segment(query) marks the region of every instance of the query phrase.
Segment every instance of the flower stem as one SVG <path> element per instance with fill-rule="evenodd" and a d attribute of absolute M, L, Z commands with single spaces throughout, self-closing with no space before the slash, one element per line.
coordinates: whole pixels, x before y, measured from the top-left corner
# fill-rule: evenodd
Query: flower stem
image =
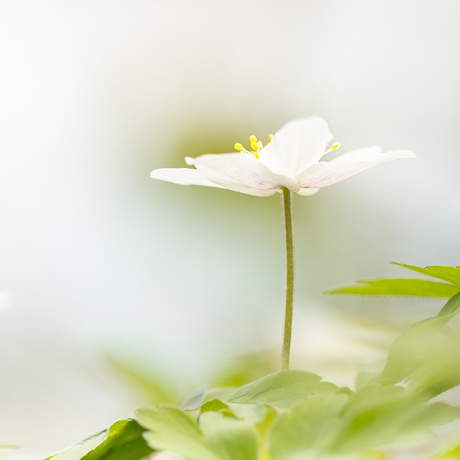
<path fill-rule="evenodd" d="M 283 340 L 282 357 L 282 369 L 289 369 L 290 352 L 292 328 L 293 306 L 294 284 L 294 260 L 293 237 L 293 224 L 291 198 L 291 192 L 286 188 L 282 188 L 286 243 L 286 290 L 284 336 Z"/>

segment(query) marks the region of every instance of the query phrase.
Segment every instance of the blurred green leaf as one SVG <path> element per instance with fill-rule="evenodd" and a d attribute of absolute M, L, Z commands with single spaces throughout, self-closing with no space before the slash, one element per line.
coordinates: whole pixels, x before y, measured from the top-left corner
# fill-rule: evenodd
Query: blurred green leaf
<path fill-rule="evenodd" d="M 261 404 L 244 404 L 226 403 L 219 399 L 214 399 L 203 404 L 201 408 L 201 414 L 208 412 L 222 412 L 227 415 L 231 414 L 241 420 L 247 421 L 253 424 L 257 424 L 262 422 L 266 419 L 267 410 L 266 406 Z"/>
<path fill-rule="evenodd" d="M 282 460 L 286 458 L 292 458 L 295 454 L 304 453 L 310 451 L 321 452 L 325 450 L 335 437 L 342 424 L 339 414 L 348 400 L 349 396 L 342 394 L 331 394 L 315 396 L 295 406 L 292 411 L 281 414 L 274 424 L 272 430 L 270 440 L 270 450 L 273 460 Z"/>
<path fill-rule="evenodd" d="M 180 406 L 183 410 L 194 410 L 199 409 L 203 402 L 203 399 L 207 391 L 206 389 L 201 389 L 199 390 L 194 392 L 185 397 L 181 403 Z"/>
<path fill-rule="evenodd" d="M 114 354 L 109 354 L 105 356 L 108 363 L 112 368 L 129 386 L 132 389 L 143 396 L 145 405 L 156 406 L 161 403 L 176 403 L 180 398 L 178 392 L 171 383 L 161 376 L 161 372 L 153 373 L 151 364 L 139 362 L 134 359 L 129 361 Z"/>
<path fill-rule="evenodd" d="M 450 297 L 459 292 L 459 287 L 450 284 L 426 280 L 404 278 L 394 279 L 360 280 L 357 284 L 334 289 L 327 292 L 330 294 L 342 294 L 365 295 L 386 296 L 384 295 L 395 296 L 408 296 L 431 297 L 442 297 L 440 298 Z"/>
<path fill-rule="evenodd" d="M 457 331 L 446 330 L 427 341 L 419 352 L 421 357 L 419 366 L 411 375 L 408 387 L 414 394 L 418 394 L 428 399 L 432 398 L 460 384 L 460 355 L 457 350 L 460 350 L 460 337 Z"/>
<path fill-rule="evenodd" d="M 443 328 L 460 310 L 460 292 L 447 302 L 436 317 L 428 318 L 411 325 L 403 331 L 399 337 L 395 340 L 390 349 L 387 363 L 382 373 L 382 379 L 387 379 L 396 382 L 409 378 L 414 381 L 410 386 L 415 392 L 424 392 L 426 396 L 432 397 L 460 383 L 460 359 L 457 359 L 457 353 L 452 353 L 460 344 L 457 333 L 448 334 Z"/>
<path fill-rule="evenodd" d="M 448 322 L 456 313 L 447 316 L 428 318 L 414 324 L 405 329 L 399 337 L 395 340 L 390 349 L 387 363 L 382 374 L 382 379 L 389 379 L 393 381 L 398 382 L 408 377 L 414 370 L 418 368 L 426 355 L 427 347 L 431 346 L 430 341 L 434 334 Z"/>
<path fill-rule="evenodd" d="M 107 430 L 105 430 L 88 438 L 79 443 L 65 449 L 52 456 L 49 457 L 45 460 L 77 460 L 81 459 L 89 452 L 105 441 L 107 438 Z"/>
<path fill-rule="evenodd" d="M 458 444 L 453 447 L 452 447 L 445 451 L 433 457 L 433 460 L 453 460 L 460 459 L 460 444 Z"/>
<path fill-rule="evenodd" d="M 233 387 L 230 387 L 226 388 L 212 388 L 205 393 L 203 400 L 203 404 L 207 402 L 215 399 L 223 401 L 226 401 L 229 396 L 233 394 L 236 390 L 237 388 Z"/>
<path fill-rule="evenodd" d="M 383 370 L 386 364 L 386 361 L 380 361 L 372 365 L 368 365 L 358 373 L 355 381 L 356 389 L 360 389 L 366 385 L 373 383 L 379 383 L 382 375 Z"/>
<path fill-rule="evenodd" d="M 343 423 L 342 427 L 328 449 L 333 452 L 346 452 L 363 451 L 398 441 L 409 441 L 418 440 L 430 434 L 432 427 L 442 425 L 460 417 L 460 409 L 451 407 L 441 404 L 425 404 L 421 398 L 414 397 L 412 392 L 405 388 L 391 385 L 381 385 L 376 384 L 366 386 L 353 394 L 339 416 Z"/>
<path fill-rule="evenodd" d="M 116 422 L 110 428 L 99 433 L 46 459 L 61 460 L 137 460 L 147 457 L 154 451 L 148 447 L 142 435 L 145 430 L 134 420 L 128 419 Z"/>
<path fill-rule="evenodd" d="M 201 413 L 212 411 L 217 412 L 215 411 L 227 410 L 230 408 L 229 407 L 219 399 L 214 399 L 205 403 L 201 406 Z"/>
<path fill-rule="evenodd" d="M 321 392 L 321 386 L 317 386 L 322 378 L 318 375 L 303 371 L 280 371 L 264 377 L 252 383 L 245 385 L 237 390 L 226 399 L 226 403 L 247 404 L 265 404 L 275 408 L 288 408 L 305 399 L 317 390 Z M 339 388 L 331 384 L 330 390 L 336 390 Z"/>
<path fill-rule="evenodd" d="M 273 425 L 270 443 L 270 450 L 273 460 L 285 460 L 303 454 L 327 455 L 364 454 L 377 447 L 396 442 L 416 440 L 431 434 L 431 428 L 452 421 L 460 416 L 460 410 L 440 404 L 425 404 L 423 399 L 414 397 L 413 393 L 405 388 L 392 385 L 371 384 L 350 395 L 342 394 L 334 394 L 314 396 L 279 415 Z"/>
<path fill-rule="evenodd" d="M 233 386 L 238 387 L 254 381 L 268 374 L 275 372 L 278 368 L 278 353 L 271 350 L 265 350 L 254 353 L 250 353 L 239 356 L 233 359 L 229 364 L 218 370 L 213 382 L 213 386 L 218 387 L 226 387 Z"/>
<path fill-rule="evenodd" d="M 231 460 L 235 459 L 248 460 L 258 460 L 258 443 L 257 432 L 251 424 L 233 418 L 225 417 L 222 413 L 208 412 L 201 415 L 198 423 L 186 413 L 173 406 L 161 405 L 158 410 L 150 409 L 142 409 L 137 412 L 139 423 L 148 430 L 144 435 L 147 442 L 153 449 L 170 451 L 194 460 Z"/>
<path fill-rule="evenodd" d="M 444 306 L 438 314 L 438 316 L 447 316 L 452 314 L 456 314 L 460 308 L 460 291 L 459 293 L 453 296 Z"/>

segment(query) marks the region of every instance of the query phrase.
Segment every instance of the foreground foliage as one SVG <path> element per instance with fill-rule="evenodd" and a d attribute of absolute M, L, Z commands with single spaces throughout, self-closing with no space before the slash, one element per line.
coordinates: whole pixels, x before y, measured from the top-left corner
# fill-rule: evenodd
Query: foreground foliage
<path fill-rule="evenodd" d="M 385 458 L 380 451 L 386 445 L 401 441 L 419 441 L 432 435 L 434 429 L 460 418 L 460 408 L 433 401 L 435 397 L 460 384 L 460 333 L 452 321 L 460 311 L 460 269 L 451 267 L 419 267 L 404 265 L 408 269 L 442 280 L 437 282 L 414 279 L 380 280 L 363 282 L 351 287 L 337 289 L 331 292 L 371 295 L 410 295 L 444 297 L 448 294 L 450 298 L 437 315 L 412 324 L 403 331 L 390 348 L 386 362 L 377 371 L 360 373 L 357 377 L 356 390 L 337 386 L 310 372 L 287 370 L 276 372 L 241 387 L 220 387 L 194 394 L 180 405 L 160 404 L 158 408 L 145 408 L 137 411 L 136 418 L 117 422 L 109 429 L 51 457 L 55 460 L 136 460 L 161 451 L 170 451 L 192 460 L 285 460 L 297 458 L 339 458 L 368 459 Z M 460 442 L 450 446 L 444 446 L 437 459 L 460 459 Z"/>

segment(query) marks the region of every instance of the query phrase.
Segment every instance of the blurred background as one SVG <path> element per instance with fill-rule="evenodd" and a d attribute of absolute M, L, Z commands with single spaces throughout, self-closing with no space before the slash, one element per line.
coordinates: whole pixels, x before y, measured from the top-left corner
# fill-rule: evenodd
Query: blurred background
<path fill-rule="evenodd" d="M 15 458 L 43 458 L 108 426 L 115 420 L 132 416 L 135 408 L 164 401 L 177 403 L 184 394 L 214 384 L 240 384 L 277 369 L 282 335 L 284 283 L 284 240 L 280 197 L 258 198 L 219 189 L 184 187 L 149 179 L 152 168 L 185 166 L 183 157 L 231 151 L 234 142 L 245 142 L 252 133 L 263 139 L 293 118 L 317 114 L 328 119 L 341 152 L 380 143 L 386 151 L 409 148 L 419 160 L 390 163 L 323 190 L 313 197 L 295 197 L 296 286 L 293 367 L 316 372 L 341 385 L 352 385 L 357 371 L 381 359 L 394 331 L 411 319 L 425 316 L 440 304 L 430 301 L 390 301 L 329 297 L 323 291 L 364 278 L 406 275 L 389 261 L 421 265 L 459 265 L 460 189 L 459 185 L 460 63 L 459 3 L 454 0 L 427 1 L 413 0 L 169 1 L 153 0 L 20 0 L 2 2 L 0 18 L 1 75 L 0 84 L 0 442 L 21 446 Z"/>

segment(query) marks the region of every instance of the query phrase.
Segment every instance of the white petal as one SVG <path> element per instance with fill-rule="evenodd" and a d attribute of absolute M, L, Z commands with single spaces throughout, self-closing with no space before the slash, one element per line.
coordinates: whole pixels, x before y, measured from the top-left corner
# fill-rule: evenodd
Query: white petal
<path fill-rule="evenodd" d="M 170 182 L 181 185 L 197 185 L 221 188 L 220 186 L 210 181 L 205 177 L 198 170 L 189 168 L 166 168 L 162 169 L 159 169 L 152 171 L 150 177 L 152 178 Z"/>
<path fill-rule="evenodd" d="M 323 154 L 327 144 L 333 137 L 325 120 L 317 116 L 307 118 L 294 120 L 283 126 L 276 135 L 271 143 L 264 147 L 260 153 L 260 161 L 270 168 L 273 172 L 294 178 L 307 167 L 318 162 Z"/>
<path fill-rule="evenodd" d="M 201 174 L 209 180 L 219 185 L 224 188 L 248 194 L 259 196 L 268 196 L 272 195 L 278 191 L 280 187 L 286 187 L 295 193 L 300 189 L 296 181 L 292 179 L 272 172 L 251 154 L 230 153 L 228 154 L 213 154 L 203 155 L 194 159 L 190 158 L 186 158 L 187 164 L 193 164 Z"/>
<path fill-rule="evenodd" d="M 301 196 L 310 196 L 315 194 L 319 192 L 320 189 L 318 188 L 299 188 L 301 189 L 297 192 L 296 193 Z"/>
<path fill-rule="evenodd" d="M 380 165 L 389 161 L 406 158 L 416 158 L 415 154 L 410 151 L 404 150 L 395 151 L 382 154 L 379 147 L 375 146 L 358 150 L 342 155 L 335 159 L 329 162 L 321 162 L 308 168 L 297 177 L 298 182 L 301 187 L 309 187 L 318 188 L 328 186 L 339 182 L 376 166 Z"/>

